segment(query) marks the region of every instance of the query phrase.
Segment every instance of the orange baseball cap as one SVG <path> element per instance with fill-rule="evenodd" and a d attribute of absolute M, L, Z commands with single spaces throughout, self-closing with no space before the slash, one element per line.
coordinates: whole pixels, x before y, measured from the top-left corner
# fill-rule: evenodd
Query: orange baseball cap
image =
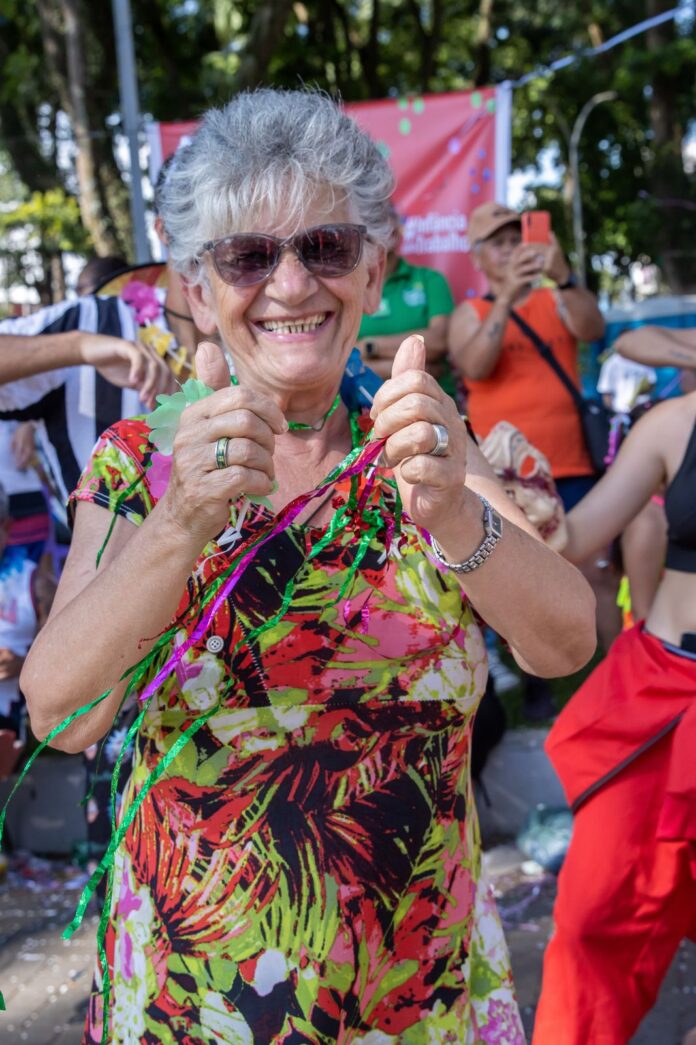
<path fill-rule="evenodd" d="M 472 212 L 469 218 L 468 229 L 468 236 L 471 247 L 477 242 L 486 239 L 503 226 L 514 223 L 520 225 L 521 219 L 518 212 L 504 205 L 492 201 L 481 205 Z"/>

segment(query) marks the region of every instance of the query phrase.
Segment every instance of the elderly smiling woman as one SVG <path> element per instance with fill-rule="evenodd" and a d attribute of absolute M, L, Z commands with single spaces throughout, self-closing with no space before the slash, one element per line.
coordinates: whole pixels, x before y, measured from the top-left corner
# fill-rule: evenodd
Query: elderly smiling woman
<path fill-rule="evenodd" d="M 134 418 L 105 432 L 74 496 L 76 533 L 53 612 L 32 651 L 22 679 L 36 732 L 42 736 L 110 686 L 111 695 L 56 736 L 55 744 L 76 752 L 105 734 L 124 692 L 123 676 L 163 632 L 170 637 L 138 685 L 153 694 L 141 717 L 132 776 L 121 813 L 128 828 L 116 853 L 104 959 L 92 995 L 85 1040 L 150 1043 L 523 1043 L 506 952 L 495 908 L 483 883 L 468 767 L 472 720 L 486 680 L 485 651 L 474 610 L 506 638 L 520 664 L 537 675 L 565 674 L 583 665 L 594 648 L 593 598 L 580 573 L 539 541 L 492 476 L 451 402 L 424 369 L 424 345 L 407 337 L 367 417 L 350 416 L 337 394 L 363 313 L 379 306 L 389 221 L 390 171 L 375 145 L 332 101 L 319 93 L 258 90 L 206 115 L 191 143 L 181 150 L 162 193 L 161 218 L 198 327 L 216 340 L 198 348 L 197 374 L 213 391 L 182 411 L 167 482 L 153 482 L 151 425 Z M 248 565 L 201 632 L 191 608 L 224 576 L 241 547 L 253 547 Z M 369 432 L 382 448 L 380 461 L 353 475 L 341 463 Z M 325 486 L 285 527 L 272 528 L 286 504 Z M 162 662 L 184 644 L 175 670 L 151 687 Z M 233 384 L 219 344 L 234 360 Z M 104 967 L 111 991 L 101 991 Z"/>

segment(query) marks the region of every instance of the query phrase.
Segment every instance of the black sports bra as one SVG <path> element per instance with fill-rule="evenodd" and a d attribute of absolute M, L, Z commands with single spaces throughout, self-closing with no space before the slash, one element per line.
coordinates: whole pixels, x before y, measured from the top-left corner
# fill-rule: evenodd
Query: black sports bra
<path fill-rule="evenodd" d="M 696 425 L 695 425 L 683 459 L 665 494 L 665 508 L 668 524 L 668 544 L 665 568 L 686 572 L 696 572 Z"/>

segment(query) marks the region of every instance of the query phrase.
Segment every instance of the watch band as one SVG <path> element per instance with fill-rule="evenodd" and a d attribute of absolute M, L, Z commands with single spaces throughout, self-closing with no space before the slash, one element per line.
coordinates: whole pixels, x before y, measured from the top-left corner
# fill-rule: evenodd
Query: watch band
<path fill-rule="evenodd" d="M 566 281 L 562 284 L 557 284 L 557 289 L 561 291 L 574 288 L 578 286 L 578 282 L 577 277 L 571 270 Z"/>
<path fill-rule="evenodd" d="M 467 559 L 458 563 L 452 563 L 445 558 L 441 548 L 435 538 L 431 536 L 431 549 L 437 561 L 443 566 L 457 573 L 469 573 L 481 566 L 489 557 L 502 536 L 503 528 L 503 522 L 501 517 L 484 497 L 477 494 L 483 506 L 484 539 L 474 553 Z"/>

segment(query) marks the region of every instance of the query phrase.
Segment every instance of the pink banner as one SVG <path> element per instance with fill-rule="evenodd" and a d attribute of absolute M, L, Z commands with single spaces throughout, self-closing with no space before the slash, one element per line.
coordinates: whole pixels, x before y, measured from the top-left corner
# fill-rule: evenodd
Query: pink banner
<path fill-rule="evenodd" d="M 350 115 L 372 136 L 391 163 L 397 179 L 394 201 L 405 220 L 403 252 L 411 262 L 439 269 L 449 279 L 456 301 L 482 292 L 484 282 L 470 260 L 467 232 L 468 214 L 480 204 L 490 200 L 505 201 L 510 162 L 510 90 L 504 87 L 352 104 L 345 106 Z M 151 124 L 148 132 L 151 148 L 150 173 L 155 176 L 160 165 L 177 147 L 180 141 L 195 130 L 195 122 Z"/>

